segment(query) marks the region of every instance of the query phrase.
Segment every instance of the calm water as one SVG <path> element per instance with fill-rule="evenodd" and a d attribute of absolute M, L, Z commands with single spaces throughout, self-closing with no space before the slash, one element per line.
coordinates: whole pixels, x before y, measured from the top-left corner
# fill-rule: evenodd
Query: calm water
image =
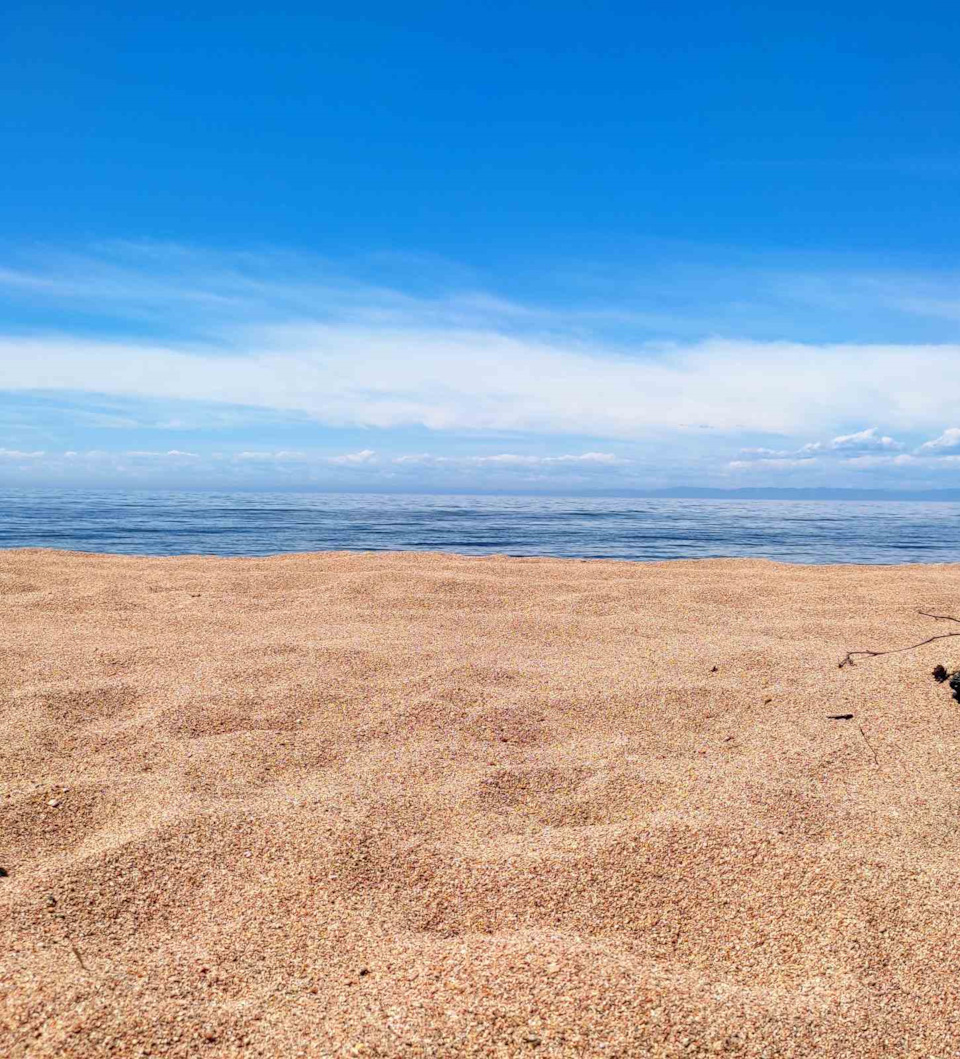
<path fill-rule="evenodd" d="M 192 553 L 243 556 L 318 550 L 439 550 L 463 553 L 645 560 L 715 557 L 761 557 L 799 563 L 960 562 L 960 503 L 597 499 L 469 496 L 411 496 L 163 492 L 33 492 L 0 490 L 0 547 L 48 547 L 97 552 L 157 555 Z"/>

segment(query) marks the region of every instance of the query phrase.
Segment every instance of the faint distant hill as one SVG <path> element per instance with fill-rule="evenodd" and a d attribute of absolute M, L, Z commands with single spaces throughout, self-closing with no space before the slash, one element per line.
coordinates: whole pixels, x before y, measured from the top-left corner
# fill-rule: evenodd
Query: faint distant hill
<path fill-rule="evenodd" d="M 701 487 L 677 487 L 679 488 L 621 494 L 654 498 L 693 499 L 763 500 L 874 501 L 919 501 L 960 502 L 960 489 L 949 489 L 918 491 L 898 490 L 834 488 L 765 488 L 761 487 L 728 489 Z"/>
<path fill-rule="evenodd" d="M 654 490 L 618 489 L 579 490 L 575 492 L 545 489 L 510 489 L 502 488 L 493 490 L 444 488 L 392 489 L 337 490 L 337 492 L 360 492 L 393 494 L 412 493 L 421 495 L 510 496 L 549 496 L 571 498 L 704 499 L 729 500 L 840 501 L 918 501 L 960 503 L 960 489 L 922 490 L 899 490 L 832 488 L 770 488 L 758 487 L 731 489 L 691 486 Z"/>

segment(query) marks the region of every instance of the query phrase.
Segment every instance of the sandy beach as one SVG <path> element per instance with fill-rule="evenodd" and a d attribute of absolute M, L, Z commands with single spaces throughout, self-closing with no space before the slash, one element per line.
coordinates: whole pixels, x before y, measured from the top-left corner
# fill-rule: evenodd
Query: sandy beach
<path fill-rule="evenodd" d="M 899 647 L 951 629 L 917 611 L 960 615 L 960 566 L 798 567 L 751 560 L 637 564 L 408 554 L 148 559 L 38 551 L 0 551 L 0 1052 L 5 1056 L 938 1056 L 960 1055 L 960 706 L 929 675 L 936 663 L 960 669 L 960 637 L 838 669 L 848 649 Z"/>

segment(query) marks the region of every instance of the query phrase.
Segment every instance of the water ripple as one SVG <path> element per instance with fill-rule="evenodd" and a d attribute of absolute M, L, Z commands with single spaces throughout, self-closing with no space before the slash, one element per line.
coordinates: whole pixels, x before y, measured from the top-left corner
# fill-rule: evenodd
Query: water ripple
<path fill-rule="evenodd" d="M 758 557 L 798 563 L 960 562 L 960 504 L 912 502 L 773 501 L 463 496 L 418 496 L 165 492 L 139 493 L 0 490 L 0 547 L 51 547 L 83 551 L 149 555 L 200 554 L 251 556 L 310 551 L 442 550 L 461 553 L 650 560 L 673 558 Z"/>

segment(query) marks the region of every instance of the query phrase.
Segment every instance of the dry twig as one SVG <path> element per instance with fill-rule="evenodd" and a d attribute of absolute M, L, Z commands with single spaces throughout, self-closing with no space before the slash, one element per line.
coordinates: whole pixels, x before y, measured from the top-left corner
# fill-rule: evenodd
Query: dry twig
<path fill-rule="evenodd" d="M 839 663 L 839 668 L 843 668 L 848 665 L 855 665 L 854 658 L 859 656 L 874 657 L 909 651 L 942 639 L 960 637 L 960 632 L 951 632 L 949 633 L 936 635 L 915 644 L 903 647 L 879 651 L 867 650 L 849 651 Z M 951 621 L 960 623 L 960 618 L 948 615 L 938 615 L 918 610 L 919 614 L 939 620 Z"/>
<path fill-rule="evenodd" d="M 876 751 L 866 735 L 862 726 L 858 725 L 860 733 L 871 752 L 878 768 L 880 768 L 880 763 Z"/>

